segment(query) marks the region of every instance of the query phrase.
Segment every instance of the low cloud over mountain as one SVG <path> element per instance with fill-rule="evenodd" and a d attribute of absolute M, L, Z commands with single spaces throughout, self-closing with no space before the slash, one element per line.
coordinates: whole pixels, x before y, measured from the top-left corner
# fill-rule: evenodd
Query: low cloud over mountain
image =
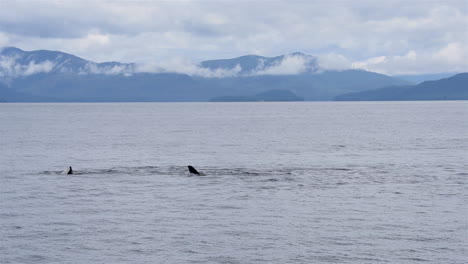
<path fill-rule="evenodd" d="M 274 57 L 268 57 L 249 55 L 231 59 L 212 60 L 195 63 L 179 58 L 151 63 L 92 62 L 67 53 L 46 50 L 28 51 L 10 47 L 0 50 L 0 81 L 7 89 L 2 99 L 8 101 L 207 101 L 214 97 L 227 96 L 250 96 L 273 90 L 287 91 L 307 100 L 330 100 L 337 95 L 394 85 L 403 85 L 409 82 L 381 74 L 360 70 L 330 70 L 330 63 L 322 67 L 323 58 L 319 58 L 298 52 Z"/>
<path fill-rule="evenodd" d="M 245 56 L 233 59 L 205 61 L 201 63 L 195 63 L 182 58 L 176 58 L 159 62 L 134 64 L 135 63 L 123 63 L 113 62 L 97 63 L 85 60 L 72 55 L 60 52 L 44 51 L 45 50 L 27 52 L 16 48 L 5 48 L 0 51 L 0 77 L 11 81 L 12 79 L 40 73 L 65 73 L 88 74 L 99 74 L 114 75 L 118 74 L 129 75 L 137 73 L 177 73 L 208 78 L 218 78 L 242 76 L 271 75 L 291 75 L 309 72 L 310 73 L 318 71 L 319 66 L 315 57 L 301 53 L 294 53 L 277 57 Z"/>

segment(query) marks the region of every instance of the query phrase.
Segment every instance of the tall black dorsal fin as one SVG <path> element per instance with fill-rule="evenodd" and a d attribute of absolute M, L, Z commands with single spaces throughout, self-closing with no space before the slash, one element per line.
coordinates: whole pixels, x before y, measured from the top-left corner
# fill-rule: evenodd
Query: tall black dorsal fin
<path fill-rule="evenodd" d="M 189 165 L 188 168 L 190 173 L 200 175 L 200 173 L 193 167 Z"/>

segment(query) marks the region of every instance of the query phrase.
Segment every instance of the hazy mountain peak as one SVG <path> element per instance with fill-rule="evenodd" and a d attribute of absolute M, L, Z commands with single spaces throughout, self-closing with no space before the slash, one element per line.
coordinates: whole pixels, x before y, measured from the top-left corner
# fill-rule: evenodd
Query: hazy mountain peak
<path fill-rule="evenodd" d="M 301 52 L 292 52 L 294 53 L 290 53 L 290 55 L 297 56 L 309 56 Z"/>
<path fill-rule="evenodd" d="M 18 54 L 24 53 L 24 51 L 18 48 L 14 47 L 5 47 L 0 49 L 0 55 L 5 56 L 17 55 Z"/>

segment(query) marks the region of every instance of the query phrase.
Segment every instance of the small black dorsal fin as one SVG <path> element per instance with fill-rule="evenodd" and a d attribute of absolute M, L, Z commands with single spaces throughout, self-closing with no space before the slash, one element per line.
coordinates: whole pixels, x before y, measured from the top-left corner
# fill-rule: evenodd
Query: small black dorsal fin
<path fill-rule="evenodd" d="M 67 175 L 73 174 L 73 170 L 71 166 L 70 166 L 67 168 L 63 171 L 62 170 L 62 174 Z"/>

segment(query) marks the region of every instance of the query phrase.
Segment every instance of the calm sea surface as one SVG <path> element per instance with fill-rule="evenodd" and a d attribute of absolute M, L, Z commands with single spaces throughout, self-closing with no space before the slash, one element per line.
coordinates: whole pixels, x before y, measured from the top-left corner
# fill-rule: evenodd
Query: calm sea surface
<path fill-rule="evenodd" d="M 201 103 L 0 104 L 0 263 L 391 263 L 468 263 L 468 101 L 443 102 Z M 193 176 L 188 173 L 186 165 L 192 165 L 207 176 Z M 61 170 L 72 165 L 75 175 L 60 175 Z"/>

